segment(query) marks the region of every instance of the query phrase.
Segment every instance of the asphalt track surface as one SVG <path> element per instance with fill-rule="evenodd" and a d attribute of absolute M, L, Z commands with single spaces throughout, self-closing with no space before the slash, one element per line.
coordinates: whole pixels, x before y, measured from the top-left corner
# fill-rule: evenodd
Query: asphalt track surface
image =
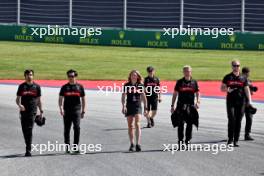
<path fill-rule="evenodd" d="M 163 95 L 163 101 L 159 106 L 159 110 L 156 120 L 156 127 L 151 129 L 142 128 L 142 152 L 138 153 L 131 153 L 127 152 L 129 145 L 128 141 L 126 120 L 121 113 L 120 94 L 109 94 L 108 96 L 101 94 L 94 90 L 86 90 L 88 103 L 88 112 L 85 119 L 81 120 L 81 144 L 102 144 L 102 151 L 96 152 L 91 152 L 81 155 L 70 155 L 63 152 L 44 152 L 42 155 L 37 152 L 33 152 L 33 157 L 27 158 L 24 157 L 24 143 L 17 108 L 15 104 L 15 97 L 17 86 L 13 85 L 0 85 L 0 110 L 1 114 L 0 131 L 0 176 L 11 176 L 15 175 L 24 176 L 48 176 L 75 175 L 79 176 L 96 175 L 113 175 L 117 176 L 136 175 L 187 175 L 212 175 L 216 176 L 225 175 L 249 176 L 258 175 L 264 175 L 264 104 L 256 103 L 255 105 L 259 110 L 254 119 L 252 130 L 252 135 L 256 141 L 249 142 L 243 141 L 245 118 L 243 119 L 240 146 L 232 151 L 223 151 L 216 154 L 212 151 L 177 151 L 173 154 L 168 151 L 164 152 L 165 147 L 162 144 L 177 144 L 177 130 L 171 127 L 169 110 L 170 108 L 171 95 Z M 213 99 L 203 98 L 200 110 L 200 127 L 198 131 L 194 128 L 192 144 L 224 144 L 227 136 L 227 120 L 224 99 Z M 45 115 L 47 118 L 47 124 L 43 127 L 34 126 L 33 144 L 47 144 L 49 140 L 52 144 L 56 141 L 63 144 L 63 123 L 58 111 L 57 101 L 59 88 L 42 88 Z M 142 117 L 142 126 L 146 126 L 146 120 Z"/>

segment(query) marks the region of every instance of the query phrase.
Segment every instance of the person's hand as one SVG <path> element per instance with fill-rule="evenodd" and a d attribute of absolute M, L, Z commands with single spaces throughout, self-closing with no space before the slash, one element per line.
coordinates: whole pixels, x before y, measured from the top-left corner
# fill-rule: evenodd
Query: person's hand
<path fill-rule="evenodd" d="M 122 108 L 122 113 L 125 114 L 127 113 L 127 108 L 125 107 Z"/>
<path fill-rule="evenodd" d="M 40 111 L 40 118 L 43 118 L 43 111 Z"/>
<path fill-rule="evenodd" d="M 61 108 L 60 112 L 61 116 L 64 116 L 65 114 L 63 110 Z"/>
<path fill-rule="evenodd" d="M 144 116 L 147 117 L 148 115 L 148 110 L 146 108 L 144 111 Z"/>
<path fill-rule="evenodd" d="M 158 102 L 161 103 L 162 101 L 161 97 L 160 99 L 159 97 Z"/>
<path fill-rule="evenodd" d="M 85 114 L 84 110 L 81 114 L 81 118 L 83 119 Z"/>
<path fill-rule="evenodd" d="M 200 103 L 198 102 L 195 103 L 195 108 L 198 109 L 200 108 Z"/>
<path fill-rule="evenodd" d="M 233 88 L 233 89 L 229 87 L 228 86 L 227 91 L 228 93 L 232 93 L 233 91 L 237 89 L 238 88 Z"/>
<path fill-rule="evenodd" d="M 175 110 L 174 106 L 172 106 L 171 108 L 171 112 L 172 114 Z"/>
<path fill-rule="evenodd" d="M 19 105 L 19 110 L 21 111 L 25 111 L 26 110 L 24 106 L 23 105 Z"/>

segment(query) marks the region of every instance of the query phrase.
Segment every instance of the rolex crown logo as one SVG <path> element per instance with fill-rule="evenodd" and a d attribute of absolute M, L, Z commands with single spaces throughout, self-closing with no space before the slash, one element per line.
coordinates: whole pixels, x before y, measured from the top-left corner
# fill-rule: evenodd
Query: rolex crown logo
<path fill-rule="evenodd" d="M 156 32 L 155 35 L 156 40 L 160 40 L 161 36 L 160 32 Z"/>
<path fill-rule="evenodd" d="M 125 32 L 124 31 L 120 31 L 119 33 L 119 37 L 120 39 L 124 39 L 125 35 Z"/>
<path fill-rule="evenodd" d="M 236 36 L 235 35 L 231 35 L 230 37 L 229 35 L 230 42 L 235 42 L 236 38 Z"/>
<path fill-rule="evenodd" d="M 194 42 L 196 40 L 196 36 L 195 35 L 191 35 L 190 38 L 191 42 Z"/>
<path fill-rule="evenodd" d="M 26 34 L 27 32 L 27 27 L 22 27 L 21 30 L 22 34 Z"/>

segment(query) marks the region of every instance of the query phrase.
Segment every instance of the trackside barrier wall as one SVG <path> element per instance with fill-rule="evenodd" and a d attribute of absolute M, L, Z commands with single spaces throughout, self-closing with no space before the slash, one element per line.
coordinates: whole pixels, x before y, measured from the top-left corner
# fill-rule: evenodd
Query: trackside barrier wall
<path fill-rule="evenodd" d="M 31 28 L 41 27 L 39 26 L 28 26 L 6 25 L 0 25 L 0 40 L 5 41 L 16 41 L 39 42 L 52 43 L 75 44 L 93 45 L 116 46 L 146 47 L 159 48 L 179 48 L 206 49 L 213 49 L 236 50 L 259 50 L 264 51 L 264 34 L 250 33 L 234 33 L 234 35 L 228 36 L 221 36 L 220 34 L 218 38 L 212 38 L 212 36 L 201 35 L 193 36 L 186 35 L 184 36 L 175 36 L 175 38 L 171 38 L 171 36 L 163 35 L 164 31 L 142 31 L 134 30 L 102 29 L 102 35 L 97 35 L 89 36 L 85 38 L 81 38 L 81 36 L 70 35 L 60 36 L 50 36 L 46 35 L 41 38 L 36 35 L 31 35 L 33 31 Z"/>

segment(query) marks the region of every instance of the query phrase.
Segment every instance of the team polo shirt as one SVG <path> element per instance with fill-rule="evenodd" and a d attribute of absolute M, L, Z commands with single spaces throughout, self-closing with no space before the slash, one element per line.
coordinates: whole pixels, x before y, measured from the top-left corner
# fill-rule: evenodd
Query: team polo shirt
<path fill-rule="evenodd" d="M 64 102 L 63 106 L 65 111 L 73 111 L 80 110 L 81 108 L 81 103 L 80 98 L 85 96 L 85 92 L 83 87 L 82 85 L 77 83 L 76 84 L 72 84 L 68 83 L 64 85 L 63 85 L 60 91 L 59 95 L 64 97 Z"/>
<path fill-rule="evenodd" d="M 21 103 L 25 108 L 27 113 L 28 112 L 33 112 L 33 113 L 37 112 L 38 98 L 39 97 L 41 96 L 41 89 L 39 85 L 33 82 L 33 84 L 29 84 L 25 82 L 21 84 L 20 84 L 17 91 L 17 96 L 20 96 L 21 98 Z"/>
<path fill-rule="evenodd" d="M 222 83 L 226 84 L 227 87 L 233 89 L 233 91 L 227 93 L 227 100 L 229 101 L 236 102 L 243 101 L 246 97 L 244 88 L 249 85 L 248 81 L 244 76 L 240 75 L 236 76 L 235 74 L 231 73 L 229 74 L 227 74 L 223 79 Z"/>
<path fill-rule="evenodd" d="M 195 93 L 199 91 L 199 89 L 197 81 L 193 79 L 187 80 L 185 78 L 181 78 L 183 79 L 178 80 L 175 86 L 174 90 L 178 92 L 178 103 L 183 104 L 194 104 L 195 94 Z"/>

